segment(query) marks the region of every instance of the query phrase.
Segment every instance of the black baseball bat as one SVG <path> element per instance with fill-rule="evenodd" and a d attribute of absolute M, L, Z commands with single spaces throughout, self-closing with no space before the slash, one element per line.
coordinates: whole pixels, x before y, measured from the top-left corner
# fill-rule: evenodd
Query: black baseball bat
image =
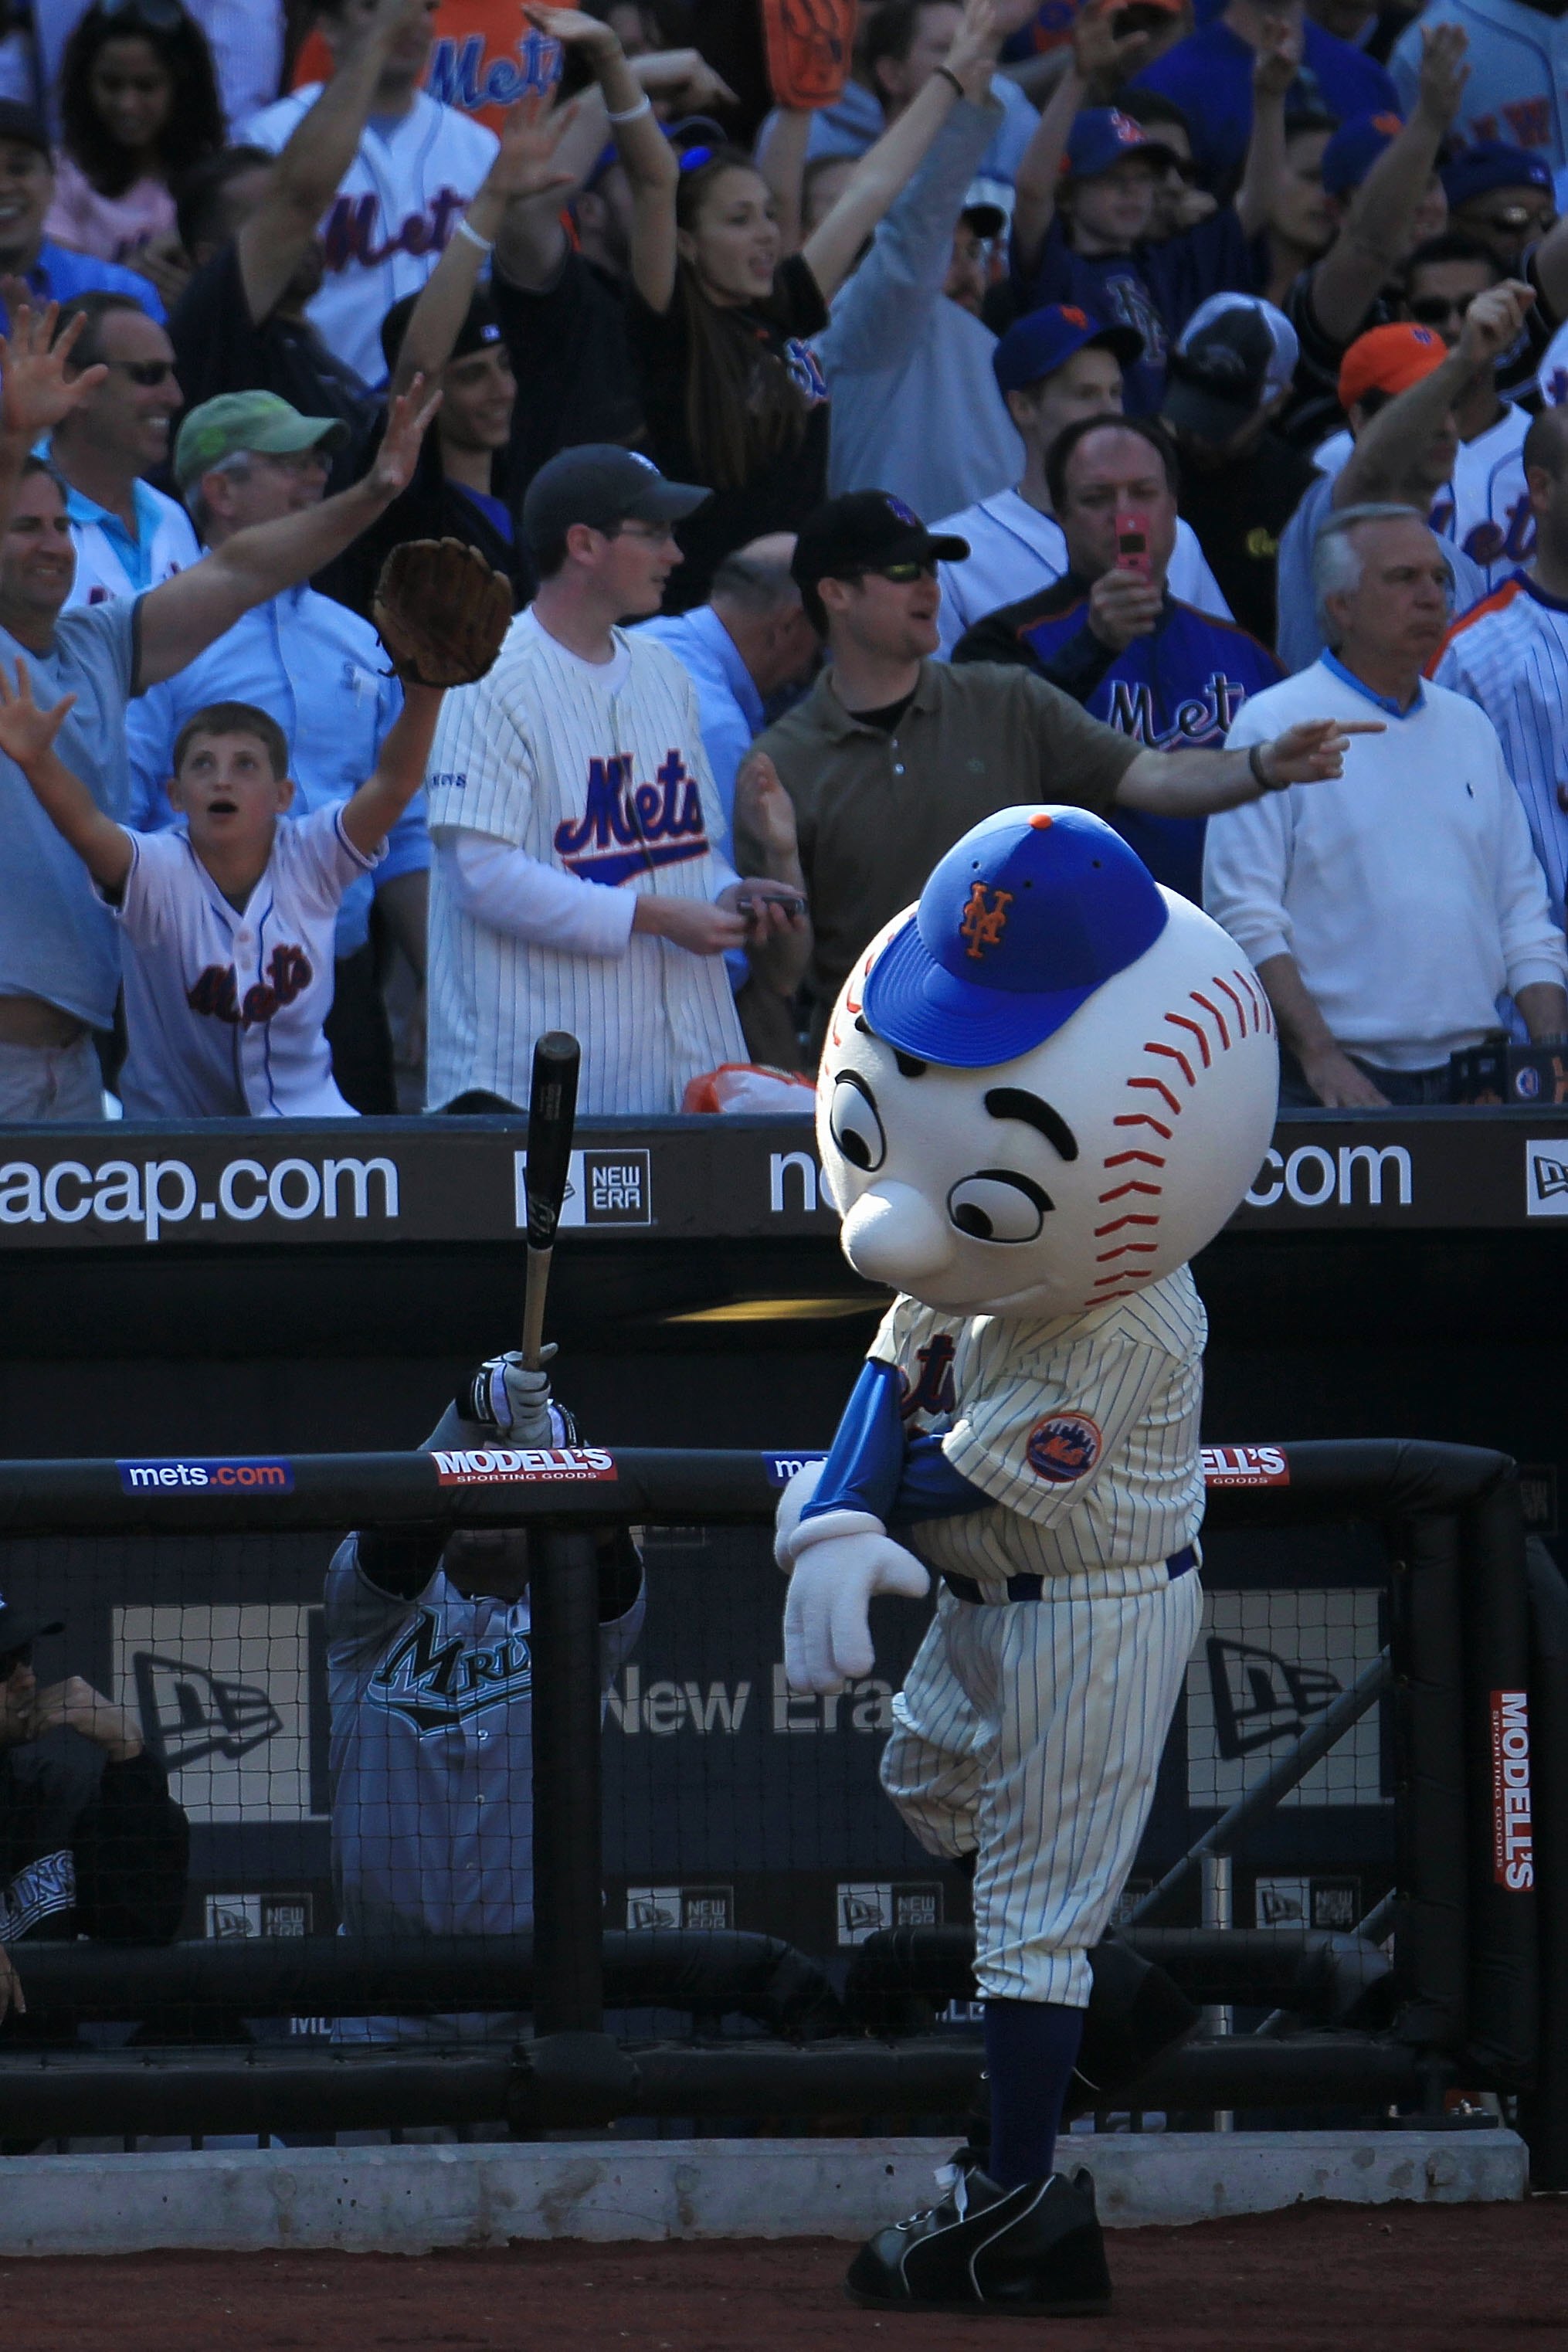
<path fill-rule="evenodd" d="M 531 1087 L 526 1161 L 527 1220 L 526 1278 L 521 1352 L 526 1369 L 539 1370 L 546 1294 L 555 1237 L 567 1183 L 574 1132 L 581 1055 L 578 1040 L 567 1033 L 552 1031 L 535 1042 Z"/>

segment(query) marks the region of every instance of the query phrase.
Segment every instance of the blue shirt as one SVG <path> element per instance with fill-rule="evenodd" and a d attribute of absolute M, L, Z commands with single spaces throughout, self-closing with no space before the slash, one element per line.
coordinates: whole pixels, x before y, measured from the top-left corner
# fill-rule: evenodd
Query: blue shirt
<path fill-rule="evenodd" d="M 643 632 L 670 649 L 689 674 L 697 695 L 703 741 L 724 814 L 725 830 L 722 842 L 712 845 L 720 856 L 732 863 L 733 804 L 737 770 L 765 723 L 762 698 L 731 637 L 711 605 L 703 605 L 678 616 L 660 616 L 643 625 Z"/>
<path fill-rule="evenodd" d="M 85 866 L 54 827 L 16 764 L 0 753 L 0 993 L 39 997 L 100 1030 L 110 1027 L 121 977 L 115 919 L 96 894 Z M 78 698 L 55 740 L 59 758 L 88 787 L 100 809 L 118 823 L 128 821 L 130 784 L 126 743 L 127 706 L 132 695 L 140 599 L 117 599 L 94 606 L 68 609 L 59 615 L 49 652 L 39 655 L 0 628 L 0 656 L 11 679 L 19 657 L 27 664 L 36 699 L 46 708 L 70 693 Z"/>
<path fill-rule="evenodd" d="M 34 293 L 63 304 L 79 295 L 94 290 L 114 291 L 131 296 L 156 322 L 163 323 L 167 313 L 152 282 L 127 268 L 68 249 L 45 237 L 37 264 L 25 274 L 26 282 Z M 4 302 L 0 300 L 0 332 L 10 332 L 10 320 Z"/>
<path fill-rule="evenodd" d="M 1123 405 L 1128 415 L 1157 414 L 1163 400 L 1169 350 L 1196 307 L 1212 294 L 1223 290 L 1255 291 L 1262 281 L 1235 208 L 1227 204 L 1205 220 L 1162 243 L 1142 243 L 1122 254 L 1091 257 L 1072 250 L 1062 215 L 1054 215 L 1037 271 L 1025 291 L 1025 307 L 1031 310 L 1052 303 L 1077 306 L 1094 317 L 1131 326 L 1143 338 L 1144 356 L 1123 372 Z"/>
<path fill-rule="evenodd" d="M 135 534 L 129 530 L 119 515 L 99 504 L 68 483 L 66 488 L 66 508 L 68 520 L 79 528 L 95 524 L 113 551 L 136 593 L 141 594 L 158 583 L 152 578 L 154 541 L 163 519 L 163 506 L 149 484 L 138 478 L 132 482 L 132 501 L 136 520 Z M 99 590 L 100 602 L 105 592 Z"/>
<path fill-rule="evenodd" d="M 1163 751 L 1221 744 L 1247 697 L 1278 684 L 1284 674 L 1276 657 L 1247 632 L 1170 598 L 1159 627 L 1110 658 L 1092 688 L 1077 696 L 1086 710 L 1141 745 Z M 1118 807 L 1111 821 L 1161 883 L 1201 905 L 1205 824 L 1202 819 L 1159 816 Z M 1048 669 L 1087 635 L 1087 593 L 1017 632 Z"/>
<path fill-rule="evenodd" d="M 217 701 L 250 703 L 277 719 L 288 740 L 296 793 L 291 813 L 302 817 L 332 802 L 344 802 L 374 772 L 383 739 L 402 706 L 401 688 L 385 672 L 381 644 L 368 623 L 334 601 L 300 585 L 250 611 L 188 666 L 137 700 L 128 727 L 134 829 L 155 832 L 174 822 L 163 787 L 172 773 L 174 746 L 181 728 L 193 714 Z M 366 943 L 374 888 L 392 877 L 428 867 L 430 852 L 422 792 L 391 829 L 385 860 L 348 886 L 340 908 L 334 941 L 339 959 Z"/>
<path fill-rule="evenodd" d="M 1133 86 L 1158 91 L 1180 104 L 1190 124 L 1194 158 L 1206 181 L 1218 191 L 1228 191 L 1241 174 L 1252 129 L 1254 50 L 1223 21 L 1216 20 L 1190 35 L 1133 78 Z M 1303 62 L 1287 105 L 1300 111 L 1310 104 L 1342 121 L 1364 112 L 1403 113 L 1394 85 L 1387 72 L 1359 49 L 1326 32 L 1309 17 L 1304 22 Z"/>

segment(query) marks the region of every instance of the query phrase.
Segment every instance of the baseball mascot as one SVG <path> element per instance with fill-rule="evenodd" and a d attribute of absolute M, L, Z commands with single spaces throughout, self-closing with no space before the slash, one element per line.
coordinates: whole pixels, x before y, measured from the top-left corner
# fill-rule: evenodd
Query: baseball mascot
<path fill-rule="evenodd" d="M 1012 807 L 971 830 L 936 867 L 918 904 L 874 940 L 837 1003 L 818 1080 L 818 1143 L 847 1255 L 859 1274 L 897 1289 L 825 1462 L 799 1472 L 781 1501 L 776 1552 L 791 1580 L 784 1627 L 787 1675 L 799 1691 L 832 1692 L 873 1666 L 868 1602 L 878 1593 L 920 1598 L 941 1578 L 937 1612 L 897 1700 L 882 1784 L 923 1846 L 949 1862 L 973 1858 L 976 1948 L 991 2101 L 990 2156 L 954 2171 L 945 2201 L 870 2240 L 847 2273 L 851 2295 L 870 2307 L 1060 2314 L 1104 2311 L 1110 2293 L 1089 2178 L 1053 2172 L 1052 2153 L 1091 1990 L 1090 1959 L 1135 1856 L 1202 1605 L 1195 1539 L 1205 1507 L 1198 1433 L 1205 1318 L 1186 1261 L 1221 1229 L 1254 1178 L 1271 1135 L 1278 1086 L 1276 1035 L 1264 992 L 1237 945 L 1191 903 L 1160 887 L 1114 830 L 1073 808 Z"/>

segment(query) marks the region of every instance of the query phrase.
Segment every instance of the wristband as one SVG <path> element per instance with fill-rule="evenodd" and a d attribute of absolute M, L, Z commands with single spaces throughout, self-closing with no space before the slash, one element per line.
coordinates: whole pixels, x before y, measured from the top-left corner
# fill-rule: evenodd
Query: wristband
<path fill-rule="evenodd" d="M 493 253 L 493 243 L 486 239 L 463 216 L 455 223 L 454 234 L 464 238 L 487 257 Z"/>
<path fill-rule="evenodd" d="M 613 125 L 623 125 L 652 112 L 651 100 L 646 90 L 633 108 L 620 111 L 606 109 L 607 121 Z"/>
<path fill-rule="evenodd" d="M 1255 743 L 1248 751 L 1248 763 L 1250 772 L 1261 793 L 1279 792 L 1290 788 L 1289 779 L 1273 780 L 1265 772 L 1263 762 L 1265 745 Z"/>
<path fill-rule="evenodd" d="M 956 73 L 945 64 L 940 64 L 934 69 L 935 76 L 947 81 L 960 99 L 964 99 L 968 96 L 962 81 Z"/>

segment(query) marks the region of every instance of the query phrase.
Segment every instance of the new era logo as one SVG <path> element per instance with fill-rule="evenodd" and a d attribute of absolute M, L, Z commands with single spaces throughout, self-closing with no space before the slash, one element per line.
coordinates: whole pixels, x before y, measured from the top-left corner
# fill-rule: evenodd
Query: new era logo
<path fill-rule="evenodd" d="M 1568 1138 L 1555 1138 L 1545 1140 L 1531 1140 L 1525 1144 L 1526 1166 L 1527 1215 L 1568 1217 Z"/>

